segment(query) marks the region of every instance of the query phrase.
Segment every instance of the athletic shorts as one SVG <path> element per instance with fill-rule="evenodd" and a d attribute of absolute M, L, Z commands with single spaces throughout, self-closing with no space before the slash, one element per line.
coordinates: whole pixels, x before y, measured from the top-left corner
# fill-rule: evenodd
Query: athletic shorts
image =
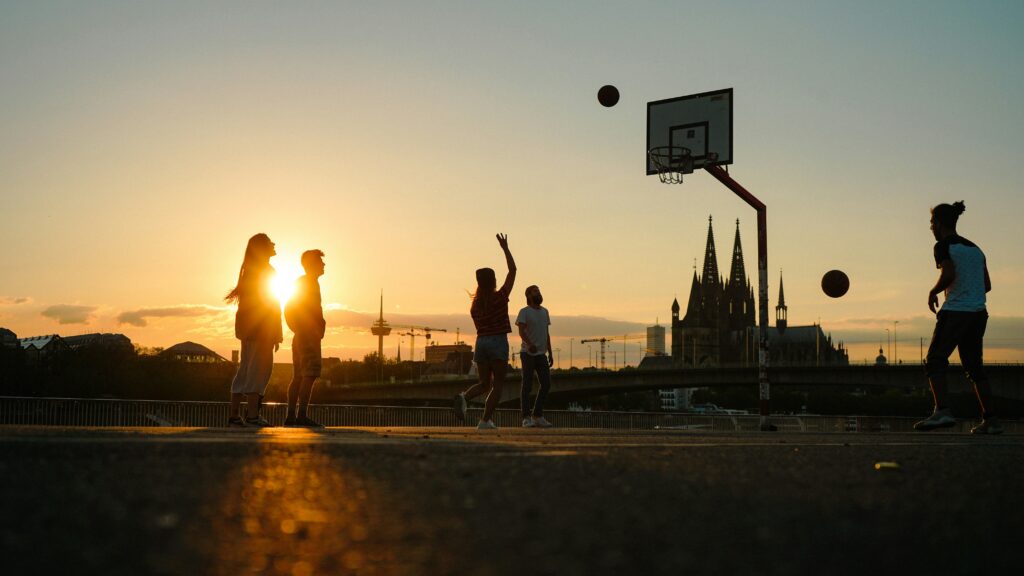
<path fill-rule="evenodd" d="M 292 347 L 293 369 L 297 375 L 315 378 L 321 376 L 322 366 L 321 339 L 316 336 L 301 336 L 296 334 L 292 343 Z"/>
<path fill-rule="evenodd" d="M 480 364 L 485 362 L 500 361 L 508 362 L 509 358 L 509 347 L 507 333 L 498 335 L 478 336 L 476 341 L 476 345 L 474 355 L 474 362 Z"/>

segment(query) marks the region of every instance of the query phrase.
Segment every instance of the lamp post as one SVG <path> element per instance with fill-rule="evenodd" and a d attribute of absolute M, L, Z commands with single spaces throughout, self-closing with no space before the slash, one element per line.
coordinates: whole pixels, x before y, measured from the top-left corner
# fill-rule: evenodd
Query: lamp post
<path fill-rule="evenodd" d="M 899 322 L 898 320 L 894 321 L 893 334 L 894 353 L 893 360 L 893 364 L 898 364 L 897 360 L 898 348 L 898 343 L 897 330 Z"/>
<path fill-rule="evenodd" d="M 570 350 L 569 354 L 570 368 L 569 366 L 570 371 L 572 370 L 573 366 L 573 346 L 574 338 L 570 338 Z"/>
<path fill-rule="evenodd" d="M 560 348 L 556 348 L 552 351 L 554 351 L 556 355 L 556 369 L 560 369 Z"/>
<path fill-rule="evenodd" d="M 891 333 L 888 328 L 884 328 L 887 334 L 887 353 L 890 364 L 892 361 L 892 354 Z"/>

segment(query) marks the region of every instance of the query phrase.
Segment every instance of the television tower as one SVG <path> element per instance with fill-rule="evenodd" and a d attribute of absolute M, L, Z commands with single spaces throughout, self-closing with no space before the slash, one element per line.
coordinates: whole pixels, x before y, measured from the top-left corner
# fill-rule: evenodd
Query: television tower
<path fill-rule="evenodd" d="M 378 359 L 381 364 L 383 363 L 383 338 L 391 333 L 392 329 L 387 321 L 384 320 L 383 315 L 383 291 L 381 291 L 380 304 L 380 317 L 371 325 L 371 333 L 378 337 Z"/>

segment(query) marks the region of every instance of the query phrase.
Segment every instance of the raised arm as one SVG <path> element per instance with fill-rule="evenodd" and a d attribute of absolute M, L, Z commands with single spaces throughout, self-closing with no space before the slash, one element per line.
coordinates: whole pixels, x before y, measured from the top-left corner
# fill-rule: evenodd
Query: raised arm
<path fill-rule="evenodd" d="M 505 255 L 508 272 L 504 283 L 501 288 L 501 291 L 507 295 L 510 294 L 516 277 L 516 265 L 508 246 L 507 235 L 499 233 L 496 237 Z"/>

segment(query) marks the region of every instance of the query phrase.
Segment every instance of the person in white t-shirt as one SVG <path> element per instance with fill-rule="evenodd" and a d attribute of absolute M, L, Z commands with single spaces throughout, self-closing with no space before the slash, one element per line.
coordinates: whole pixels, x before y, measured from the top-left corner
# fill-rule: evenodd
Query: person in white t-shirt
<path fill-rule="evenodd" d="M 516 322 L 522 342 L 520 355 L 522 368 L 521 403 L 523 427 L 550 427 L 553 425 L 543 417 L 543 408 L 550 386 L 550 368 L 553 364 L 553 355 L 549 331 L 550 317 L 547 309 L 541 306 L 543 297 L 538 286 L 530 285 L 525 292 L 528 305 L 519 311 Z M 541 385 L 532 408 L 529 401 L 533 385 L 534 372 Z"/>
<path fill-rule="evenodd" d="M 957 233 L 956 226 L 959 217 L 965 210 L 964 202 L 960 201 L 952 204 L 939 204 L 932 209 L 931 229 L 935 238 L 934 258 L 941 275 L 928 295 L 928 307 L 936 316 L 936 324 L 927 355 L 925 365 L 934 400 L 934 409 L 932 415 L 914 425 L 915 430 L 927 431 L 956 425 L 948 400 L 946 373 L 950 354 L 957 348 L 964 369 L 974 386 L 982 414 L 982 422 L 970 430 L 974 434 L 998 434 L 1003 432 L 1003 427 L 995 415 L 990 384 L 983 365 L 983 340 L 987 323 L 986 294 L 992 287 L 985 256 L 978 246 Z M 944 302 L 938 312 L 938 293 L 944 293 Z"/>

